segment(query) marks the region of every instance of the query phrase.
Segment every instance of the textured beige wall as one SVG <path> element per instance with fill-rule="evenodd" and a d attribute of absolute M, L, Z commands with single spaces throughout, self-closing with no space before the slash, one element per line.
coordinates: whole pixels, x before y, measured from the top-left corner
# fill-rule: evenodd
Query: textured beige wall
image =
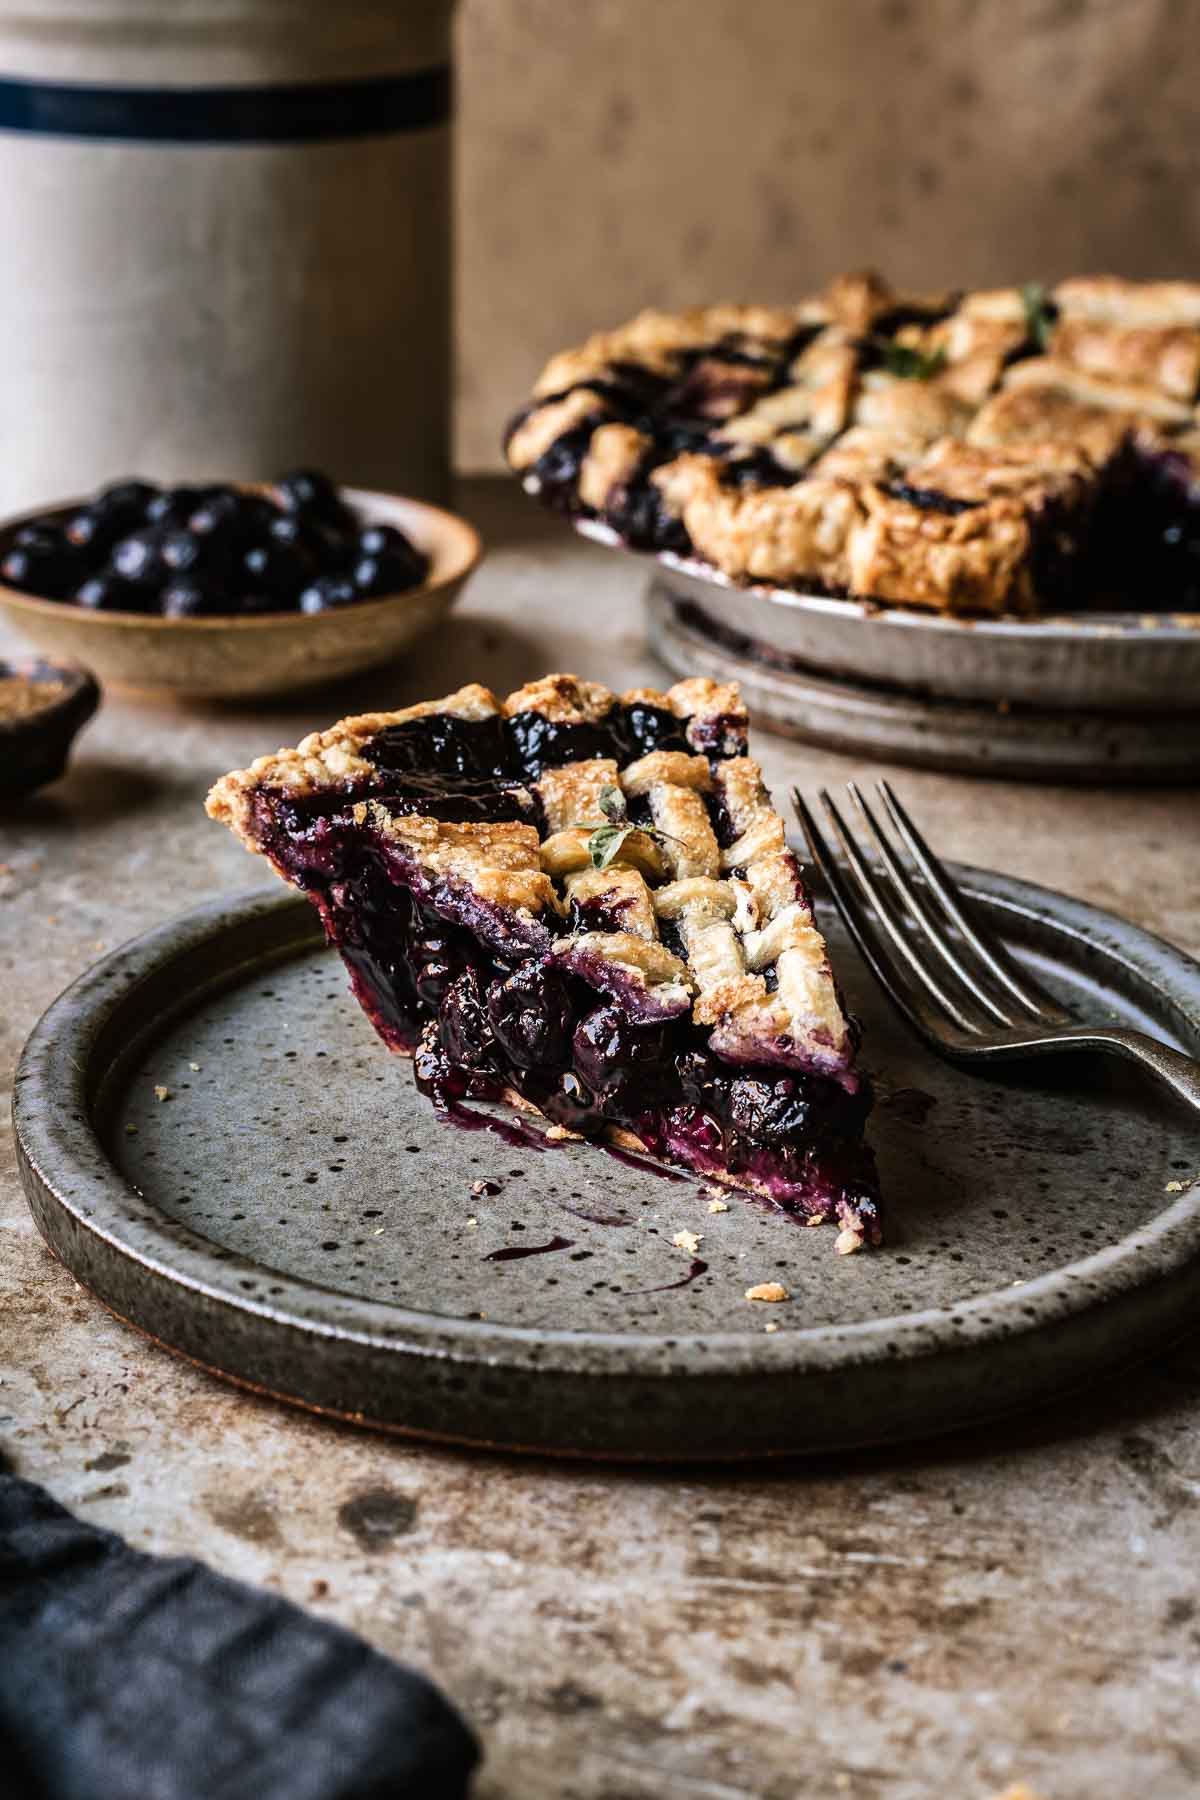
<path fill-rule="evenodd" d="M 500 427 L 549 352 L 650 303 L 672 306 L 713 298 L 791 298 L 844 267 L 873 263 L 907 284 L 990 282 L 1110 268 L 1131 275 L 1200 273 L 1200 0 L 463 0 L 460 164 L 460 461 L 470 469 L 496 465 Z"/>

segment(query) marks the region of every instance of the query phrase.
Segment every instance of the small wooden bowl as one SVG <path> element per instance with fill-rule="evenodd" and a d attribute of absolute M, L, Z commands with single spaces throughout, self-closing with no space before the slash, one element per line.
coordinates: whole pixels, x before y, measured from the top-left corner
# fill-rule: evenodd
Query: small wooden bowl
<path fill-rule="evenodd" d="M 75 737 L 99 706 L 100 689 L 93 675 L 83 667 L 53 663 L 40 658 L 0 658 L 0 682 L 14 679 L 35 687 L 57 688 L 62 690 L 30 712 L 9 716 L 0 708 L 0 809 L 5 808 L 62 776 Z"/>
<path fill-rule="evenodd" d="M 429 579 L 417 588 L 313 615 L 290 612 L 198 619 L 88 610 L 73 603 L 36 597 L 0 584 L 0 616 L 50 655 L 88 663 L 105 683 L 178 698 L 232 699 L 282 694 L 318 685 L 390 661 L 449 611 L 483 549 L 475 529 L 458 516 L 419 500 L 348 488 L 340 491 L 364 522 L 398 525 L 432 560 Z M 33 518 L 30 514 L 0 525 L 0 560 L 19 529 Z M 54 508 L 49 516 L 65 516 L 86 502 L 74 501 Z"/>

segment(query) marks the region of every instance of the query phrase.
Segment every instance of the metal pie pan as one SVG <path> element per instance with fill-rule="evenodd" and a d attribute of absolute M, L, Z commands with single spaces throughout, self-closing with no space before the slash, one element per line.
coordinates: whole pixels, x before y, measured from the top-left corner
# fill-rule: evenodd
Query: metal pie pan
<path fill-rule="evenodd" d="M 1002 705 L 912 693 L 863 682 L 844 681 L 737 653 L 704 628 L 699 616 L 681 611 L 668 588 L 656 579 L 646 593 L 648 640 L 653 651 L 678 678 L 701 675 L 723 682 L 737 681 L 754 724 L 796 739 L 851 754 L 976 775 L 1077 783 L 1194 782 L 1200 774 L 1200 711 L 1161 713 Z"/>
<path fill-rule="evenodd" d="M 583 1143 L 550 1146 L 526 1124 L 457 1131 L 416 1093 L 408 1063 L 387 1056 L 356 1007 L 306 901 L 276 890 L 209 904 L 103 958 L 52 1006 L 29 1038 L 15 1079 L 14 1118 L 22 1181 L 45 1241 L 107 1306 L 172 1350 L 225 1377 L 292 1402 L 384 1428 L 469 1443 L 594 1456 L 675 1460 L 814 1451 L 928 1434 L 1034 1403 L 1149 1349 L 1193 1321 L 1200 1292 L 1200 1189 L 1186 1187 L 1200 1150 L 1196 1128 L 1120 1064 L 1041 1064 L 1030 1077 L 980 1080 L 930 1058 L 887 1008 L 831 917 L 822 914 L 851 1005 L 862 1017 L 880 1094 L 873 1127 L 888 1205 L 889 1243 L 877 1252 L 837 1258 L 831 1230 L 804 1230 L 733 1194 L 718 1214 L 695 1178 L 669 1178 Z M 1200 967 L 1179 952 L 1109 915 L 1007 877 L 964 871 L 966 885 L 1015 950 L 1067 998 L 1200 1051 Z M 746 1287 L 781 1280 L 792 1298 L 774 1307 L 747 1302 Z M 684 1229 L 701 1236 L 698 1253 L 671 1242 Z"/>
<path fill-rule="evenodd" d="M 1200 615 L 1163 613 L 1088 613 L 1030 619 L 957 617 L 760 585 L 738 585 L 708 564 L 664 553 L 653 557 L 628 549 L 610 528 L 590 520 L 575 520 L 577 531 L 596 542 L 625 551 L 653 568 L 655 587 L 720 631 L 740 640 L 738 652 L 766 663 L 917 694 L 1034 707 L 1160 713 L 1200 710 Z"/>

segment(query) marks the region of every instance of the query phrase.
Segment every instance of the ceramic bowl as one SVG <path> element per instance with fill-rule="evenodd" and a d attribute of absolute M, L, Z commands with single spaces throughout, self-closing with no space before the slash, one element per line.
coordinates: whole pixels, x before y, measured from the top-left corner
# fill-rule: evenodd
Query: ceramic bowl
<path fill-rule="evenodd" d="M 0 681 L 14 680 L 61 691 L 31 712 L 8 716 L 0 707 L 0 808 L 8 806 L 63 775 L 73 741 L 81 728 L 94 715 L 100 700 L 100 688 L 90 671 L 82 667 L 50 662 L 41 658 L 0 658 Z"/>
<path fill-rule="evenodd" d="M 313 615 L 292 612 L 208 619 L 176 619 L 130 613 L 94 612 L 67 602 L 38 598 L 0 584 L 0 616 L 50 656 L 87 663 L 103 682 L 176 698 L 237 699 L 280 694 L 314 686 L 389 662 L 446 614 L 481 555 L 480 537 L 465 520 L 423 501 L 345 487 L 340 493 L 365 522 L 399 526 L 432 560 L 428 581 L 404 592 Z M 32 518 L 29 514 L 0 526 L 0 559 L 17 531 Z M 54 508 L 51 516 L 66 515 L 84 502 L 76 501 Z"/>

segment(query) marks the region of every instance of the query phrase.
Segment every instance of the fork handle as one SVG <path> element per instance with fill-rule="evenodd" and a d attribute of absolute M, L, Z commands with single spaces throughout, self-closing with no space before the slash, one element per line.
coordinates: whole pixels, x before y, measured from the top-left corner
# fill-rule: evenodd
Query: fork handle
<path fill-rule="evenodd" d="M 1087 1048 L 1118 1055 L 1141 1064 L 1193 1109 L 1200 1112 L 1200 1061 L 1173 1050 L 1156 1039 L 1136 1030 L 1079 1026 L 1055 1034 L 1054 1044 L 1067 1048 Z"/>

